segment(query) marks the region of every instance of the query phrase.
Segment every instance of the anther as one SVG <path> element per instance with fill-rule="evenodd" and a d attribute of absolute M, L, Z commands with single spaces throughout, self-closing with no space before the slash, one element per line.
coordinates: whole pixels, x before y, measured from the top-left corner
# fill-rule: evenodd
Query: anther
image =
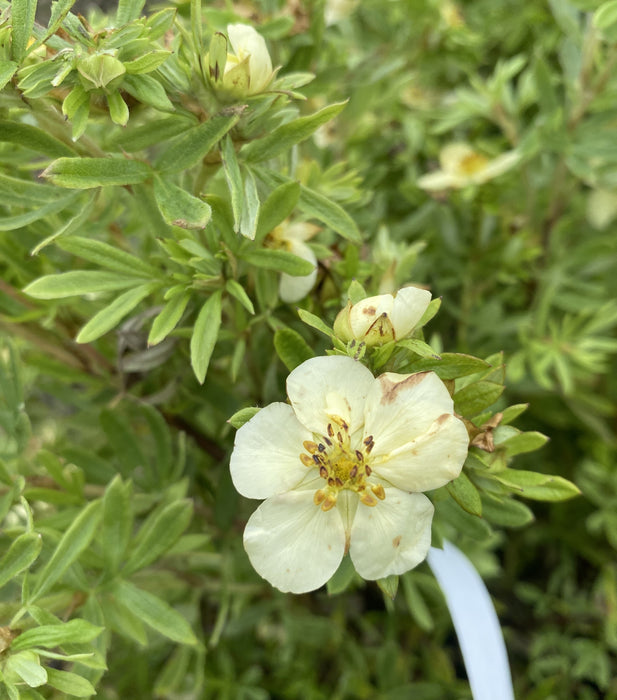
<path fill-rule="evenodd" d="M 343 486 L 343 481 L 338 477 L 335 478 L 335 483 L 337 487 L 342 488 Z"/>
<path fill-rule="evenodd" d="M 321 509 L 325 512 L 329 510 L 335 506 L 337 498 L 336 499 L 336 494 L 328 494 L 328 495 L 321 505 Z"/>
<path fill-rule="evenodd" d="M 318 450 L 318 446 L 315 442 L 307 440 L 303 442 L 303 447 L 311 454 L 315 454 Z"/>
<path fill-rule="evenodd" d="M 370 507 L 374 507 L 377 503 L 377 501 L 373 495 L 369 492 L 365 490 L 360 496 L 360 501 L 365 505 Z"/>
<path fill-rule="evenodd" d="M 355 478 L 358 472 L 358 468 L 357 465 L 354 465 L 350 471 L 349 474 L 349 476 L 351 479 Z"/>
<path fill-rule="evenodd" d="M 318 467 L 322 462 L 321 458 L 319 455 L 315 454 L 313 454 L 312 456 L 312 460 Z"/>
<path fill-rule="evenodd" d="M 315 466 L 315 464 L 312 458 L 308 455 L 304 453 L 303 453 L 301 454 L 300 455 L 300 459 L 303 464 L 307 467 L 311 467 Z"/>
<path fill-rule="evenodd" d="M 315 505 L 319 505 L 324 502 L 326 498 L 326 492 L 320 489 L 315 492 L 313 500 Z"/>
<path fill-rule="evenodd" d="M 334 436 L 334 430 L 332 424 L 333 423 L 328 423 L 327 430 L 329 436 L 332 437 Z"/>
<path fill-rule="evenodd" d="M 327 479 L 327 482 L 329 486 L 335 486 L 335 479 L 332 477 L 331 477 Z"/>
<path fill-rule="evenodd" d="M 355 450 L 355 454 L 357 458 L 359 461 L 363 461 L 364 460 L 364 456 L 362 452 L 359 450 Z"/>
<path fill-rule="evenodd" d="M 319 470 L 320 476 L 325 479 L 329 478 L 328 477 L 328 471 L 325 466 L 321 466 Z"/>
<path fill-rule="evenodd" d="M 330 448 L 332 445 L 332 443 L 327 437 L 323 436 L 324 437 L 324 441 Z"/>
<path fill-rule="evenodd" d="M 324 444 L 320 443 L 317 446 L 318 451 L 321 452 L 325 451 L 326 448 Z"/>
<path fill-rule="evenodd" d="M 370 476 L 372 472 L 372 470 L 369 465 L 365 465 L 365 474 L 368 476 Z"/>
<path fill-rule="evenodd" d="M 371 489 L 374 495 L 380 500 L 384 500 L 386 495 L 385 496 L 385 491 L 383 486 L 382 484 L 378 484 L 373 486 L 372 485 Z"/>
<path fill-rule="evenodd" d="M 337 433 L 337 439 L 340 444 L 344 443 L 343 442 L 343 439 L 340 431 L 338 432 Z"/>

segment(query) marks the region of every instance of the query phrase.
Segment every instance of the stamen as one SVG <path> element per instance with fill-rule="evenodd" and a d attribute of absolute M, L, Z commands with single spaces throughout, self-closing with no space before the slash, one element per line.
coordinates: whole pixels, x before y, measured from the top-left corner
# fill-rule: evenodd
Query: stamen
<path fill-rule="evenodd" d="M 378 484 L 373 486 L 372 485 L 371 489 L 374 495 L 380 500 L 384 500 L 386 495 L 385 496 L 385 491 L 383 486 L 382 484 Z"/>
<path fill-rule="evenodd" d="M 305 453 L 301 453 L 303 454 L 300 454 L 300 459 L 304 466 L 309 467 L 314 467 L 315 465 L 314 461 L 313 460 L 310 456 Z"/>
<path fill-rule="evenodd" d="M 365 470 L 366 476 L 370 476 L 372 472 L 372 470 L 369 465 L 365 465 Z"/>
<path fill-rule="evenodd" d="M 329 478 L 328 477 L 328 471 L 325 466 L 321 466 L 319 470 L 320 476 L 325 479 Z"/>
<path fill-rule="evenodd" d="M 357 458 L 361 463 L 364 459 L 364 456 L 362 452 L 359 450 L 355 450 L 355 453 Z"/>
<path fill-rule="evenodd" d="M 369 492 L 365 490 L 360 496 L 360 502 L 367 506 L 372 507 L 377 506 L 377 501 L 375 497 Z"/>
<path fill-rule="evenodd" d="M 327 430 L 329 438 L 330 437 L 334 437 L 334 430 L 332 424 L 333 423 L 328 423 Z"/>
<path fill-rule="evenodd" d="M 336 501 L 337 499 L 336 494 L 329 493 L 326 498 L 321 505 L 321 508 L 325 513 L 336 505 Z"/>
<path fill-rule="evenodd" d="M 311 454 L 315 454 L 318 450 L 318 445 L 314 442 L 307 440 L 303 442 L 303 447 Z"/>
<path fill-rule="evenodd" d="M 326 495 L 325 491 L 320 489 L 315 492 L 313 500 L 315 505 L 319 505 L 323 503 L 326 499 Z"/>
<path fill-rule="evenodd" d="M 320 443 L 319 443 L 317 447 L 319 452 L 324 452 L 326 448 L 324 444 Z"/>
<path fill-rule="evenodd" d="M 351 479 L 355 478 L 358 472 L 358 466 L 356 465 L 354 465 L 350 471 L 349 476 Z"/>

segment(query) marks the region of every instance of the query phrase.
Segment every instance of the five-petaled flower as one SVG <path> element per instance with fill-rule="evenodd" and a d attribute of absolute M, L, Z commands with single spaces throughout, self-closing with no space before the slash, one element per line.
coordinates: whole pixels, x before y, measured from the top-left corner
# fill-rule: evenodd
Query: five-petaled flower
<path fill-rule="evenodd" d="M 458 189 L 473 185 L 479 185 L 497 177 L 514 167 L 520 161 L 520 154 L 514 150 L 505 152 L 494 158 L 490 159 L 476 151 L 467 144 L 458 142 L 448 144 L 441 149 L 439 156 L 441 169 L 422 176 L 417 181 L 418 187 L 427 190 L 443 190 L 451 188 Z"/>
<path fill-rule="evenodd" d="M 350 302 L 337 316 L 334 325 L 334 332 L 342 340 L 347 342 L 353 339 L 364 343 L 368 346 L 380 345 L 393 340 L 399 340 L 409 335 L 420 320 L 430 303 L 431 293 L 423 289 L 412 287 L 406 287 L 398 291 L 395 296 L 388 294 L 369 297 L 354 304 Z"/>
<path fill-rule="evenodd" d="M 247 498 L 265 499 L 248 521 L 244 534 L 244 545 L 253 566 L 262 577 L 284 592 L 304 593 L 315 589 L 330 580 L 348 551 L 357 572 L 364 578 L 372 581 L 393 574 L 401 574 L 425 560 L 430 544 L 433 503 L 421 492 L 437 488 L 458 477 L 468 450 L 468 435 L 465 426 L 453 413 L 453 402 L 443 382 L 431 371 L 405 375 L 385 373 L 376 379 L 364 365 L 344 355 L 312 358 L 292 371 L 286 383 L 290 403 L 270 403 L 238 430 L 231 459 L 231 476 L 238 491 Z"/>

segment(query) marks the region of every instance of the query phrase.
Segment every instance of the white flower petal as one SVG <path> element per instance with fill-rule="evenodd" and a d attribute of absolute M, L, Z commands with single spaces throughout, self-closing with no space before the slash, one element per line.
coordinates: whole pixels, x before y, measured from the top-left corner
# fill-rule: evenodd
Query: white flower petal
<path fill-rule="evenodd" d="M 249 66 L 250 78 L 250 95 L 263 91 L 269 83 L 272 77 L 272 64 L 265 40 L 252 26 L 241 24 L 231 24 L 226 27 L 228 35 L 234 54 L 241 60 L 248 54 L 250 58 Z"/>
<path fill-rule="evenodd" d="M 515 151 L 508 151 L 489 161 L 485 167 L 472 175 L 471 179 L 474 183 L 481 184 L 495 178 L 513 168 L 520 161 L 520 154 Z"/>
<path fill-rule="evenodd" d="M 341 516 L 336 507 L 326 512 L 313 503 L 313 493 L 309 491 L 292 491 L 268 499 L 258 508 L 248 521 L 244 534 L 244 545 L 252 565 L 261 576 L 283 592 L 302 593 L 314 590 L 325 584 L 332 576 L 340 564 L 345 551 L 345 535 Z"/>
<path fill-rule="evenodd" d="M 406 336 L 411 332 L 423 315 L 427 308 L 431 300 L 431 293 L 427 290 L 414 287 L 407 287 L 399 290 L 394 298 L 394 301 L 390 315 L 390 319 L 394 330 L 396 339 L 400 339 Z"/>
<path fill-rule="evenodd" d="M 464 186 L 465 180 L 450 173 L 438 170 L 421 176 L 417 179 L 416 184 L 419 188 L 430 191 L 445 190 L 451 188 L 456 188 Z"/>
<path fill-rule="evenodd" d="M 314 270 L 308 275 L 299 277 L 289 275 L 284 273 L 280 275 L 279 290 L 279 295 L 282 301 L 289 303 L 297 302 L 306 296 L 314 286 L 317 275 L 317 259 L 310 247 L 300 240 L 289 237 L 288 242 L 290 252 L 310 262 L 314 265 Z"/>
<path fill-rule="evenodd" d="M 472 158 L 478 154 L 467 143 L 461 142 L 454 142 L 446 145 L 440 150 L 439 157 L 440 165 L 443 171 L 452 175 L 458 174 L 462 163 L 467 159 Z"/>
<path fill-rule="evenodd" d="M 386 457 L 394 450 L 423 434 L 441 415 L 453 412 L 453 402 L 443 382 L 432 372 L 421 372 L 416 374 L 406 375 L 387 373 L 380 375 L 372 387 L 366 400 L 364 436 L 373 436 L 375 445 L 370 458 Z"/>
<path fill-rule="evenodd" d="M 373 507 L 359 504 L 352 528 L 350 554 L 355 569 L 364 579 L 373 580 L 396 574 L 402 574 L 416 566 L 426 558 L 431 543 L 431 525 L 434 508 L 429 499 L 422 494 L 415 493 L 409 494 L 394 488 L 385 488 L 385 499 Z"/>
<path fill-rule="evenodd" d="M 438 488 L 459 476 L 468 451 L 469 441 L 468 433 L 462 421 L 450 414 L 444 414 L 427 432 L 407 444 L 400 447 L 388 455 L 370 460 L 375 475 L 386 480 L 398 488 L 408 491 L 420 492 Z"/>
<path fill-rule="evenodd" d="M 327 425 L 331 420 L 330 416 L 346 412 L 342 418 L 348 422 L 352 434 L 361 428 L 364 422 L 364 412 L 365 400 L 371 386 L 376 380 L 365 366 L 349 357 L 343 356 L 320 356 L 306 361 L 292 371 L 287 380 L 287 392 L 292 405 L 298 419 L 309 430 L 320 435 L 327 435 Z"/>
<path fill-rule="evenodd" d="M 365 336 L 369 329 L 375 322 L 379 318 L 385 313 L 389 318 L 395 301 L 391 294 L 384 294 L 382 295 L 372 296 L 358 302 L 351 307 L 349 314 L 349 320 L 354 338 L 361 339 Z"/>
<path fill-rule="evenodd" d="M 284 403 L 273 403 L 263 408 L 249 421 L 237 431 L 233 450 L 230 461 L 230 471 L 235 488 L 244 496 L 249 498 L 262 499 L 287 491 L 297 486 L 308 476 L 312 476 L 313 470 L 303 465 L 298 456 L 304 451 L 302 441 L 314 439 L 312 435 L 297 419 L 291 407 Z"/>

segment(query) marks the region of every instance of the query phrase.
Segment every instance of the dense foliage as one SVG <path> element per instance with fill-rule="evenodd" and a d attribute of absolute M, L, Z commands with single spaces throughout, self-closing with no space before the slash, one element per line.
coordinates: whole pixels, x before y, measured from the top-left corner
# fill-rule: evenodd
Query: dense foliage
<path fill-rule="evenodd" d="M 391 0 L 257 0 L 251 3 L 120 1 L 110 14 L 78 15 L 71 0 L 53 2 L 47 17 L 34 0 L 0 2 L 0 697 L 32 699 L 65 697 L 138 698 L 460 699 L 471 697 L 444 598 L 427 565 L 378 582 L 362 581 L 346 558 L 325 589 L 299 596 L 280 593 L 254 573 L 242 545 L 242 530 L 256 505 L 235 493 L 228 467 L 236 430 L 267 404 L 285 400 L 285 379 L 305 359 L 330 353 L 353 356 L 375 373 L 432 370 L 445 382 L 472 444 L 461 477 L 429 494 L 435 506 L 433 545 L 449 538 L 470 557 L 488 583 L 504 629 L 518 699 L 617 699 L 617 465 L 615 435 L 617 291 L 617 153 L 614 135 L 617 93 L 617 2 L 594 0 Z M 341 332 L 335 320 L 343 307 L 411 285 L 431 290 L 433 300 L 411 335 L 377 345 Z M 242 25 L 252 25 L 267 41 L 267 50 L 249 33 L 258 64 L 245 61 L 238 43 L 248 36 Z"/>

